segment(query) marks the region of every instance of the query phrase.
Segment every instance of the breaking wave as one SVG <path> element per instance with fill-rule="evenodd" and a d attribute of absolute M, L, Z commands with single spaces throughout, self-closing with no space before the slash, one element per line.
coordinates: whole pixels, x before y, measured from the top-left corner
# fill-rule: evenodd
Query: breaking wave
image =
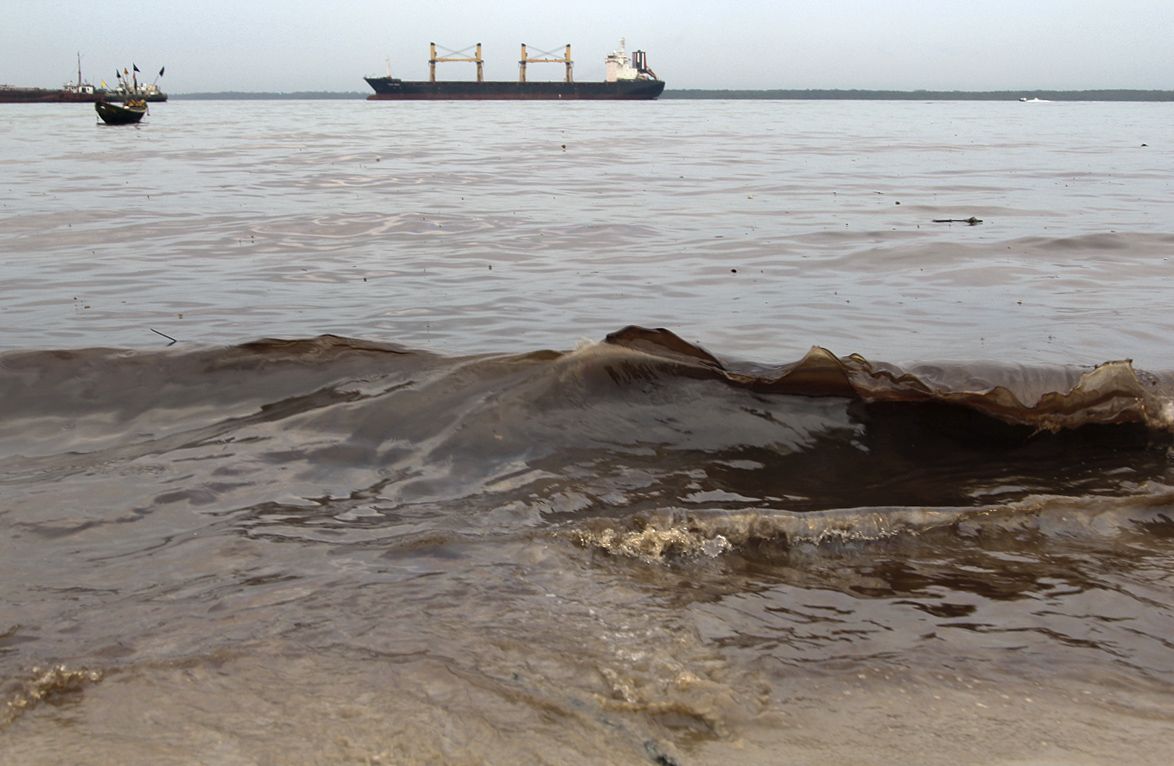
<path fill-rule="evenodd" d="M 367 539 L 393 527 L 384 541 L 555 531 L 587 547 L 651 559 L 719 555 L 731 550 L 883 538 L 940 528 L 960 529 L 997 518 L 1041 518 L 1034 504 L 1074 507 L 1103 498 L 1166 498 L 1170 480 L 1171 377 L 1114 360 L 1092 368 L 979 363 L 901 367 L 815 348 L 797 362 L 773 366 L 724 360 L 666 330 L 628 327 L 573 351 L 446 357 L 387 344 L 330 336 L 296 340 L 268 339 L 233 347 L 142 352 L 112 349 L 10 352 L 0 356 L 0 483 L 33 498 L 37 483 L 97 475 L 110 482 L 109 507 L 141 513 L 167 505 L 232 509 L 251 534 Z M 185 469 L 182 483 L 150 496 L 118 496 L 130 477 L 167 470 L 159 462 Z M 100 503 L 55 523 L 56 535 L 111 520 Z M 432 519 L 422 532 L 401 522 L 420 513 Z"/>

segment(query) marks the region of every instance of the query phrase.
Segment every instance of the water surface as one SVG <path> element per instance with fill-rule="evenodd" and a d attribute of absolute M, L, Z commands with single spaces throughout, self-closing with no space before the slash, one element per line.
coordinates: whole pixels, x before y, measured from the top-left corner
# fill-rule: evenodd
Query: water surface
<path fill-rule="evenodd" d="M 139 128 L 99 128 L 84 108 L 66 105 L 6 106 L 0 128 L 0 763 L 660 763 L 1165 763 L 1174 740 L 1174 495 L 1171 457 L 1174 206 L 1169 104 L 663 101 L 639 104 L 406 104 L 179 101 L 155 106 Z"/>

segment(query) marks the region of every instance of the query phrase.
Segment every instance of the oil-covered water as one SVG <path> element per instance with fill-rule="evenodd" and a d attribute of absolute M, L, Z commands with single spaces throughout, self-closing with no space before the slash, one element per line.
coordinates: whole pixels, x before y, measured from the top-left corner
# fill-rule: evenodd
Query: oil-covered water
<path fill-rule="evenodd" d="M 0 130 L 0 763 L 1165 763 L 1174 740 L 1174 478 L 1171 473 L 1170 273 L 1174 239 L 1168 104 L 685 102 L 622 104 L 174 103 L 156 106 L 138 129 L 99 128 L 76 106 L 14 106 Z"/>

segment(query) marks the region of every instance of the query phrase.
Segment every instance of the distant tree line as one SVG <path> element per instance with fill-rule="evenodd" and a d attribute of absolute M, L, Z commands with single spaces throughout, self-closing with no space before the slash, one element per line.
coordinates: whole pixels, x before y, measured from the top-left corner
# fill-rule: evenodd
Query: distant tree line
<path fill-rule="evenodd" d="M 1061 101 L 1174 101 L 1174 91 L 1117 89 L 1060 91 L 1054 90 L 949 91 L 916 90 L 912 91 L 841 89 L 778 89 L 756 90 L 666 89 L 660 98 L 691 99 L 778 99 L 801 100 L 984 100 L 999 101 L 1037 98 L 1042 100 Z"/>
<path fill-rule="evenodd" d="M 1042 90 L 967 91 L 824 89 L 773 89 L 751 90 L 699 89 L 666 89 L 660 98 L 667 99 L 766 99 L 789 100 L 917 100 L 1000 101 L 1036 98 L 1053 101 L 1128 101 L 1161 102 L 1174 101 L 1174 90 L 1138 90 L 1120 89 L 1059 91 Z M 363 92 L 305 91 L 301 92 L 250 92 L 228 91 L 179 94 L 170 94 L 173 99 L 235 100 L 291 100 L 364 99 L 370 94 Z"/>
<path fill-rule="evenodd" d="M 300 92 L 254 92 L 226 91 L 224 92 L 206 92 L 179 94 L 173 93 L 168 96 L 172 99 L 218 100 L 316 100 L 339 99 L 365 99 L 368 94 L 359 92 L 306 91 Z"/>

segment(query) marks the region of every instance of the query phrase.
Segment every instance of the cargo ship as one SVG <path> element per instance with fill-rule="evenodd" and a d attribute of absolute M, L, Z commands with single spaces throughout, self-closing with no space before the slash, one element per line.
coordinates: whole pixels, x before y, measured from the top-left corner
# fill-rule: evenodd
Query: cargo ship
<path fill-rule="evenodd" d="M 430 78 L 426 81 L 407 81 L 390 76 L 364 78 L 374 91 L 367 100 L 652 100 L 661 95 L 666 85 L 648 66 L 646 52 L 637 49 L 629 58 L 622 39 L 619 48 L 605 58 L 605 79 L 601 82 L 578 82 L 574 80 L 571 46 L 567 44 L 561 57 L 550 51 L 543 51 L 537 56 L 531 56 L 526 44 L 522 43 L 518 81 L 484 81 L 481 43 L 461 51 L 447 51 L 449 55 L 439 56 L 437 43 L 430 43 Z M 436 64 L 446 62 L 476 63 L 476 81 L 437 81 Z M 565 65 L 565 75 L 562 81 L 527 81 L 527 66 L 536 63 L 559 63 Z"/>
<path fill-rule="evenodd" d="M 138 67 L 133 72 L 124 69 L 126 76 L 116 70 L 117 88 L 106 87 L 104 81 L 99 87 L 82 79 L 79 54 L 78 77 L 76 83 L 66 83 L 60 88 L 20 87 L 0 84 L 0 103 L 69 103 L 124 102 L 129 99 L 153 102 L 167 102 L 167 95 L 154 83 L 139 83 L 137 77 Z M 158 77 L 162 76 L 165 68 L 161 68 Z"/>

